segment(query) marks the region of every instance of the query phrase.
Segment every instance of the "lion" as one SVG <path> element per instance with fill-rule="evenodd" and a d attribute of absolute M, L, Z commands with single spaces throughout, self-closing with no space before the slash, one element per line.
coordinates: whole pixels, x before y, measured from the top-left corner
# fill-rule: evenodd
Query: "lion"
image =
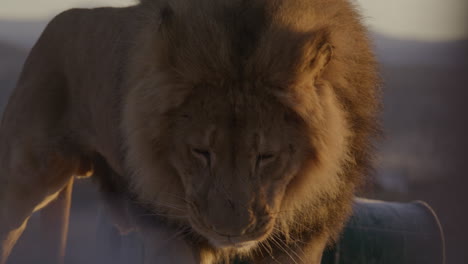
<path fill-rule="evenodd" d="M 58 227 L 48 249 L 49 263 L 63 262 L 71 184 L 75 175 L 93 175 L 122 233 L 135 228 L 143 234 L 148 249 L 158 241 L 147 229 L 156 226 L 166 233 L 174 232 L 181 246 L 191 254 L 193 263 L 227 263 L 239 256 L 256 263 L 320 263 L 323 250 L 335 241 L 350 213 L 354 194 L 371 168 L 374 138 L 380 133 L 377 118 L 379 108 L 378 73 L 368 34 L 354 5 L 347 0 L 143 0 L 134 6 L 122 8 L 71 9 L 60 14 L 51 21 L 30 53 L 17 86 L 10 99 L 0 127 L 0 218 L 1 264 L 5 263 L 11 249 L 24 229 L 31 213 L 40 209 L 52 211 L 47 218 Z"/>

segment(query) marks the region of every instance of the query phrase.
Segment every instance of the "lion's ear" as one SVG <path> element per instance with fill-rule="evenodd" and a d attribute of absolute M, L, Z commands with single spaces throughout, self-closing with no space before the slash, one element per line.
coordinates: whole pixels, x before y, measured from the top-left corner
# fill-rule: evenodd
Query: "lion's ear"
<path fill-rule="evenodd" d="M 331 61 L 333 54 L 333 46 L 327 42 L 323 43 L 325 44 L 320 45 L 314 57 L 311 62 L 309 70 L 309 74 L 313 77 L 314 81 L 318 79 L 326 68 L 330 61 Z"/>

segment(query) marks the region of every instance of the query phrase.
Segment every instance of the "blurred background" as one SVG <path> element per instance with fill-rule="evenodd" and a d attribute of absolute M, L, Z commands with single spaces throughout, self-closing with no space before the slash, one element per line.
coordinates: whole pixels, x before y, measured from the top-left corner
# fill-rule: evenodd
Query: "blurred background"
<path fill-rule="evenodd" d="M 467 263 L 468 257 L 466 242 L 468 235 L 468 177 L 466 168 L 468 145 L 468 110 L 468 4 L 468 0 L 356 0 L 374 39 L 375 49 L 381 68 L 384 108 L 382 115 L 385 137 L 380 145 L 373 185 L 364 195 L 371 198 L 398 201 L 424 200 L 434 208 L 440 219 L 446 235 L 447 264 Z M 49 20 L 60 11 L 73 7 L 118 6 L 132 5 L 135 1 L 119 0 L 98 0 L 94 1 L 80 0 L 0 0 L 0 113 L 5 107 L 9 94 L 14 87 L 26 56 Z M 90 181 L 84 179 L 75 185 L 67 263 L 89 263 L 90 254 L 97 245 L 93 238 L 96 231 L 96 221 L 98 214 L 97 193 Z M 37 221 L 33 221 L 13 254 L 14 263 L 32 263 L 39 240 L 32 235 L 37 231 Z"/>

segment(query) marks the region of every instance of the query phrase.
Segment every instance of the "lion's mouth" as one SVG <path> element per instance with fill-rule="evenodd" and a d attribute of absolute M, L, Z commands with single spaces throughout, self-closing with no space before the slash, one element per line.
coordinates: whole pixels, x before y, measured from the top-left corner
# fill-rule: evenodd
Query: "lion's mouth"
<path fill-rule="evenodd" d="M 238 235 L 231 235 L 219 233 L 214 230 L 210 228 L 199 219 L 195 217 L 190 217 L 190 222 L 193 229 L 195 231 L 200 235 L 209 241 L 212 246 L 218 248 L 232 248 L 240 250 L 249 249 L 254 247 L 260 242 L 268 238 L 272 231 L 274 223 L 272 222 L 259 228 L 252 232 L 246 234 Z"/>

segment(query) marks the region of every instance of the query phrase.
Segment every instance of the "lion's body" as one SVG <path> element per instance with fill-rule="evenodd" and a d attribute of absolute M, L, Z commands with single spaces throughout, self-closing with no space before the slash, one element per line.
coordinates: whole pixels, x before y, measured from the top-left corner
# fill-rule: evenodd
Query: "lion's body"
<path fill-rule="evenodd" d="M 162 218 L 169 228 L 190 228 L 194 223 L 187 210 L 162 208 L 160 204 L 169 204 L 179 208 L 186 206 L 184 201 L 198 195 L 192 202 L 204 213 L 197 215 L 225 233 L 235 234 L 253 217 L 258 228 L 267 230 L 262 236 L 253 234 L 238 243 L 252 244 L 249 240 L 263 241 L 266 257 L 270 246 L 277 249 L 274 254 L 282 263 L 319 261 L 322 248 L 338 234 L 349 213 L 353 195 L 369 165 L 372 138 L 377 128 L 375 117 L 378 105 L 375 94 L 377 80 L 374 61 L 365 32 L 352 6 L 344 0 L 242 1 L 174 0 L 167 3 L 148 0 L 134 7 L 70 10 L 58 16 L 50 23 L 29 56 L 17 87 L 10 100 L 0 128 L 0 238 L 3 243 L 14 238 L 36 206 L 62 190 L 73 176 L 93 171 L 107 197 L 116 198 L 114 210 L 126 215 L 129 204 L 119 200 L 138 202 L 146 209 L 169 215 Z M 183 176 L 187 169 L 182 161 L 174 161 L 176 153 L 183 153 L 185 147 L 179 143 L 210 127 L 224 135 L 213 164 L 207 151 L 196 149 L 195 155 L 210 166 L 221 185 L 208 185 L 202 193 L 194 180 Z M 277 170 L 286 175 L 280 180 L 253 180 L 242 175 L 250 170 L 238 158 L 251 150 L 247 144 L 250 132 L 280 140 L 276 144 L 260 143 L 266 150 L 279 150 L 287 142 L 291 153 L 277 155 Z M 223 238 L 199 226 L 194 228 L 196 235 L 187 235 L 186 239 L 203 263 L 229 258 L 233 254 L 249 254 L 262 263 L 275 262 L 268 257 L 262 258 L 247 249 L 226 248 Z M 220 218 L 219 215 L 229 215 L 225 205 L 232 208 L 233 218 Z M 276 222 L 261 218 L 262 212 L 277 218 Z M 224 192 L 212 191 L 209 186 L 228 188 Z M 8 247 L 4 245 L 0 254 L 4 259 L 8 254 Z M 253 188 L 263 195 L 260 199 L 252 193 Z M 273 235 L 285 245 L 270 241 Z M 290 253 L 280 253 L 282 247 L 289 247 Z M 236 208 L 252 206 L 247 212 Z M 310 245 L 300 248 L 298 240 Z M 264 159 L 274 156 L 268 152 Z M 328 51 L 333 46 L 333 57 Z"/>
<path fill-rule="evenodd" d="M 0 177 L 1 224 L 6 230 L 19 227 L 34 208 L 38 209 L 58 193 L 68 181 L 71 176 L 86 173 L 90 168 L 90 162 L 99 153 L 105 157 L 106 164 L 97 166 L 110 166 L 116 173 L 123 174 L 122 162 L 121 141 L 119 130 L 119 95 L 123 86 L 119 79 L 128 51 L 130 34 L 122 27 L 116 27 L 116 22 L 129 26 L 127 30 L 131 33 L 131 27 L 125 22 L 131 18 L 132 9 L 118 9 L 104 8 L 93 10 L 71 10 L 56 17 L 49 25 L 29 55 L 17 86 L 12 95 L 3 117 L 0 133 L 0 166 L 2 170 Z"/>

